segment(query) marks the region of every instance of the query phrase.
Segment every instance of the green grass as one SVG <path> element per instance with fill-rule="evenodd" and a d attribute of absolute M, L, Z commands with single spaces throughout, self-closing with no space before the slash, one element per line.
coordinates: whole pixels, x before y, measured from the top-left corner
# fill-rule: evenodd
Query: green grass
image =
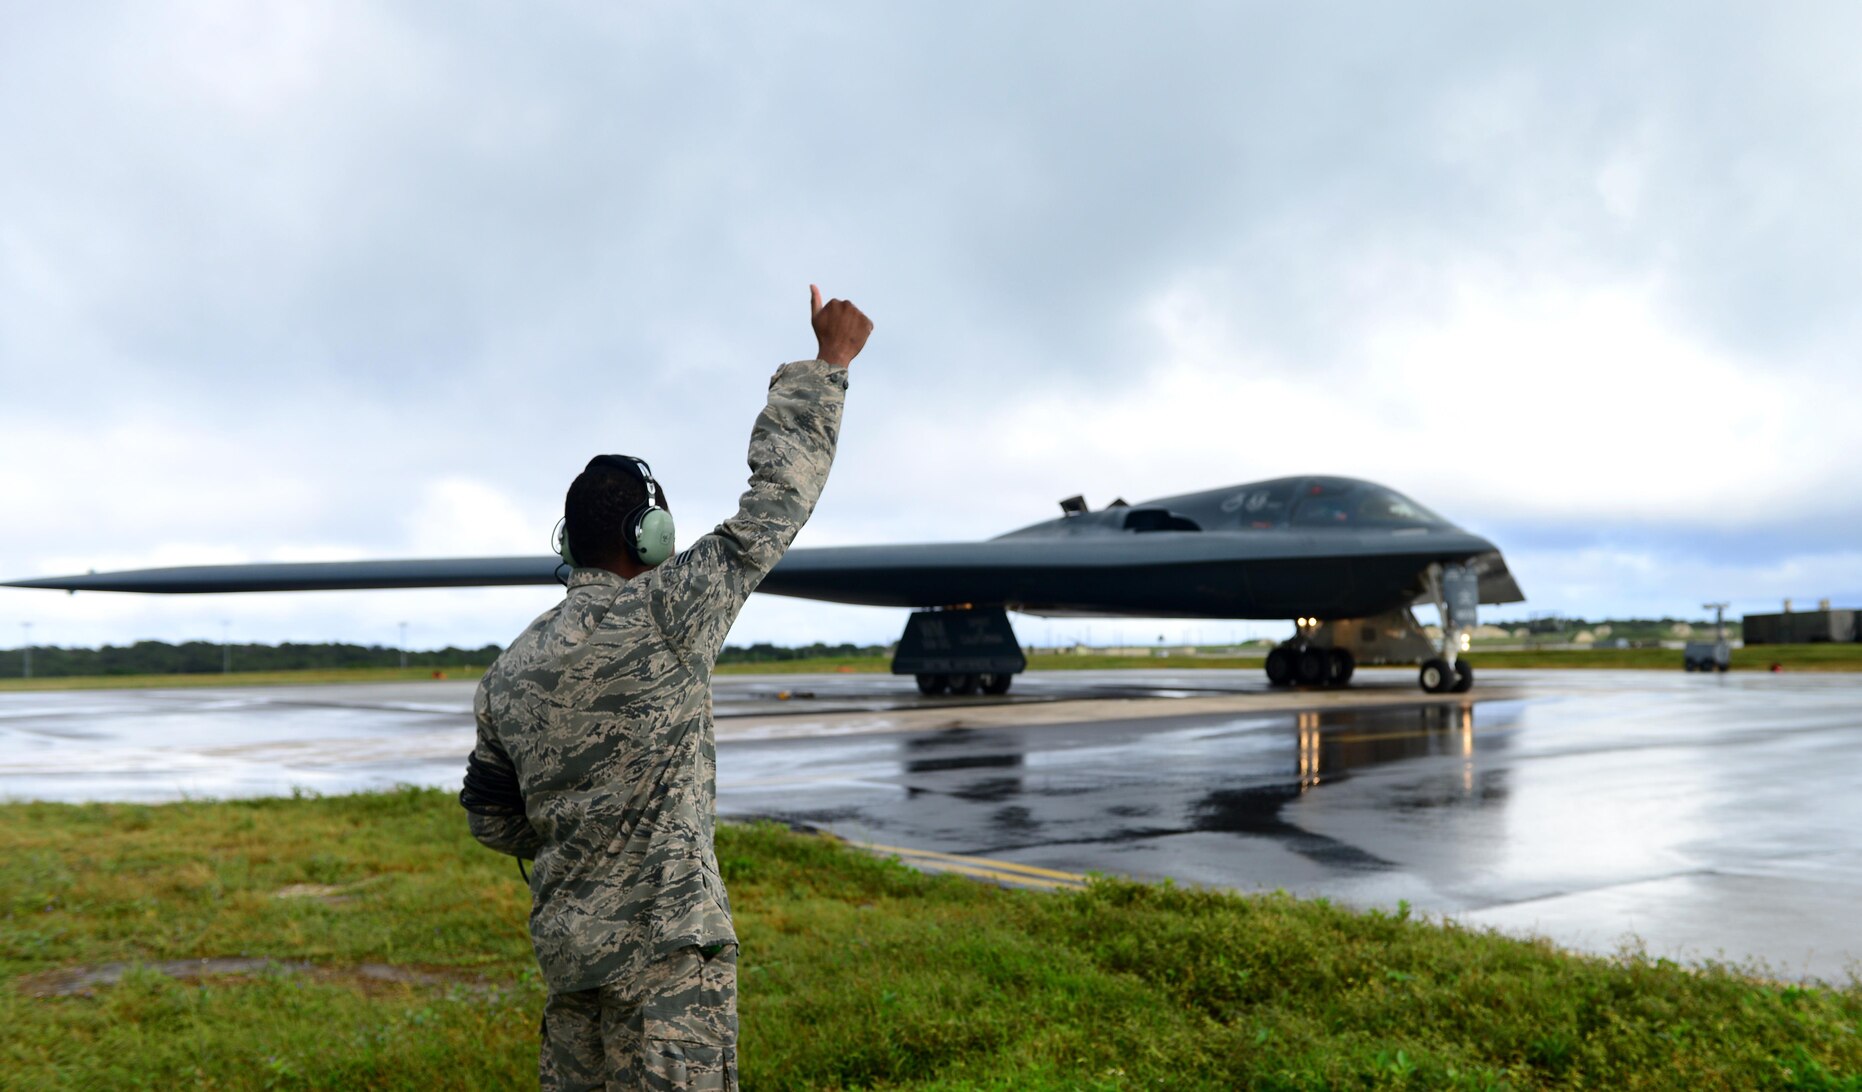
<path fill-rule="evenodd" d="M 1477 647 L 1465 656 L 1477 667 L 1506 668 L 1632 669 L 1682 671 L 1682 651 L 1665 649 L 1524 650 L 1483 650 Z M 1743 672 L 1764 672 L 1775 662 L 1788 671 L 1837 672 L 1862 671 L 1862 643 L 1838 644 L 1767 645 L 1732 649 L 1731 670 Z"/>
<path fill-rule="evenodd" d="M 441 668 L 342 668 L 222 673 L 80 676 L 0 679 L 0 692 L 92 689 L 190 688 L 422 681 L 434 678 L 435 670 L 441 670 L 448 679 L 477 679 L 485 670 L 481 665 Z"/>
<path fill-rule="evenodd" d="M 1192 657 L 1175 655 L 1167 657 L 1123 656 L 1099 654 L 1039 653 L 1029 658 L 1029 670 L 1042 671 L 1144 669 L 1167 670 L 1208 669 L 1240 669 L 1259 671 L 1263 668 L 1266 649 L 1259 654 L 1251 656 L 1226 656 L 1208 655 Z"/>
<path fill-rule="evenodd" d="M 1815 988 L 1750 979 L 1722 966 L 1693 971 L 1633 954 L 1609 961 L 1397 914 L 1363 914 L 1283 896 L 1245 897 L 1102 880 L 1083 893 L 1026 893 L 933 876 L 775 827 L 723 827 L 718 847 L 742 935 L 743 1072 L 747 1089 L 832 1088 L 1005 1089 L 1272 1088 L 1862 1088 L 1862 987 Z M 448 793 L 410 790 L 376 795 L 166 805 L 0 806 L 0 1013 L 0 1083 L 9 1088 L 494 1088 L 530 1081 L 542 994 L 523 931 L 527 897 L 509 861 L 474 846 Z M 231 955 L 315 961 L 325 972 L 184 983 L 145 970 L 87 997 L 36 998 L 24 991 L 40 974 L 77 965 Z M 345 970 L 368 961 L 441 972 L 454 984 L 382 984 Z M 330 899 L 274 897 L 299 884 L 320 884 Z"/>
<path fill-rule="evenodd" d="M 822 657 L 792 660 L 749 663 L 719 663 L 714 666 L 714 675 L 759 675 L 772 674 L 885 673 L 890 671 L 890 658 L 882 656 L 849 656 L 845 657 Z"/>
<path fill-rule="evenodd" d="M 1477 668 L 1588 669 L 1682 670 L 1682 651 L 1663 649 L 1524 650 L 1490 650 L 1477 647 L 1465 655 Z M 1263 656 L 1181 655 L 1162 657 L 1038 652 L 1029 659 L 1029 671 L 1148 669 L 1171 670 L 1226 669 L 1260 671 Z M 1775 661 L 1789 671 L 1845 672 L 1862 670 L 1862 644 L 1803 644 L 1733 649 L 1732 664 L 1735 671 L 1765 671 Z M 812 659 L 755 664 L 718 665 L 718 674 L 792 674 L 889 671 L 889 660 L 882 656 Z"/>
<path fill-rule="evenodd" d="M 1027 661 L 1030 671 L 1107 670 L 1140 668 L 1159 669 L 1219 668 L 1261 670 L 1265 655 L 1245 656 L 1152 657 L 1038 652 Z M 714 673 L 725 675 L 770 674 L 884 673 L 890 672 L 890 658 L 880 656 L 817 658 L 747 664 L 718 664 Z"/>
<path fill-rule="evenodd" d="M 112 676 L 0 679 L 0 692 L 33 690 L 248 686 L 415 681 L 431 679 L 432 668 L 358 668 L 221 674 Z M 1478 668 L 1681 670 L 1681 651 L 1661 649 L 1525 650 L 1487 650 L 1477 647 L 1466 656 Z M 1146 669 L 1235 669 L 1259 671 L 1263 662 L 1261 656 L 1119 656 L 1092 654 L 1038 653 L 1029 659 L 1030 671 Z M 1788 671 L 1837 672 L 1862 671 L 1862 643 L 1763 646 L 1732 650 L 1734 671 L 1764 671 L 1775 662 Z M 890 671 L 889 658 L 851 656 L 757 663 L 717 664 L 718 675 L 885 673 Z M 476 679 L 485 669 L 475 666 L 443 669 L 449 679 Z"/>

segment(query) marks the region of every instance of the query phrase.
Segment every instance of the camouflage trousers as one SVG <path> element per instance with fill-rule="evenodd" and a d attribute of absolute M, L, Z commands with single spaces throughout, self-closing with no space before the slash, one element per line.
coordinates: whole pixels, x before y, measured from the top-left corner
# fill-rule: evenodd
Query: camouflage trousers
<path fill-rule="evenodd" d="M 682 949 L 654 962 L 639 979 L 610 984 L 597 989 L 551 994 L 543 1014 L 540 1077 L 544 1092 L 560 1090 L 697 1090 L 733 1092 L 738 1088 L 736 1056 L 738 1022 L 736 1008 L 737 946 L 725 945 L 708 957 L 697 947 Z"/>

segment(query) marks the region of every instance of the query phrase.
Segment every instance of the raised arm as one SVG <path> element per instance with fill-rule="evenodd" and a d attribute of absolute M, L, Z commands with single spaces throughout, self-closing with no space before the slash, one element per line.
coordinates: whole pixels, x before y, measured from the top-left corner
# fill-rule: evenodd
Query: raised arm
<path fill-rule="evenodd" d="M 714 657 L 745 600 L 780 559 L 810 515 L 825 484 L 837 445 L 849 365 L 862 349 L 873 324 L 852 304 L 839 299 L 823 304 L 818 288 L 811 285 L 811 320 L 817 340 L 817 358 L 785 364 L 771 380 L 767 404 L 755 421 L 749 447 L 750 480 L 736 514 L 655 572 L 660 625 L 675 642 L 693 653 Z"/>

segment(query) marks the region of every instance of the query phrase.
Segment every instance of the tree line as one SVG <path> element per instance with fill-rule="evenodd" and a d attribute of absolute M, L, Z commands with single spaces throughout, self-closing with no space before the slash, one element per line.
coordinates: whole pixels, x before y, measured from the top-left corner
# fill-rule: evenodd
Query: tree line
<path fill-rule="evenodd" d="M 241 672 L 400 667 L 404 652 L 391 646 L 341 643 L 223 644 L 204 641 L 181 642 L 140 641 L 125 645 L 94 648 L 33 645 L 31 652 L 31 674 L 36 677 L 58 677 L 216 673 L 226 668 Z M 880 656 L 887 653 L 886 647 L 817 643 L 793 648 L 759 643 L 747 646 L 727 646 L 718 657 L 721 663 L 770 663 L 820 657 Z M 477 648 L 448 647 L 435 650 L 408 650 L 404 656 L 407 667 L 445 669 L 488 666 L 503 650 L 500 645 L 490 644 Z M 22 648 L 0 653 L 0 674 L 18 678 L 26 670 Z"/>
<path fill-rule="evenodd" d="M 718 663 L 769 663 L 807 659 L 828 658 L 876 657 L 888 655 L 891 651 L 887 646 L 844 643 L 830 645 L 817 642 L 809 645 L 790 647 L 778 646 L 767 643 L 759 643 L 746 646 L 726 646 L 720 654 Z"/>
<path fill-rule="evenodd" d="M 31 674 L 36 677 L 184 674 L 221 672 L 224 666 L 240 672 L 380 667 L 399 667 L 402 662 L 402 651 L 394 647 L 340 643 L 229 644 L 193 640 L 176 644 L 160 641 L 139 641 L 124 646 L 106 645 L 99 648 L 36 646 L 31 647 Z M 406 652 L 406 664 L 410 667 L 451 668 L 488 665 L 502 650 L 496 644 L 474 649 L 449 648 Z M 7 673 L 15 677 L 24 673 L 22 650 L 15 649 L 0 661 L 13 669 Z"/>

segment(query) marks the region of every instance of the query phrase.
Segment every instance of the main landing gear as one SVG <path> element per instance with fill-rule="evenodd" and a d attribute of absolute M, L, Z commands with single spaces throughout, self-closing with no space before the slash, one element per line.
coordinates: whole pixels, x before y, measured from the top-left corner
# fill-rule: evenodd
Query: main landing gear
<path fill-rule="evenodd" d="M 894 655 L 891 670 L 894 675 L 912 675 L 920 692 L 927 696 L 948 694 L 957 696 L 1002 695 L 1010 689 L 1014 675 L 1026 668 L 1026 661 L 1003 608 L 926 610 L 912 614 Z"/>
<path fill-rule="evenodd" d="M 1302 635 L 1283 643 L 1271 651 L 1266 658 L 1265 669 L 1270 686 L 1282 687 L 1294 685 L 1325 687 L 1343 686 L 1348 683 L 1355 671 L 1356 659 L 1349 651 L 1341 648 L 1321 648 Z"/>
<path fill-rule="evenodd" d="M 934 673 L 923 673 L 915 675 L 918 691 L 927 696 L 947 694 L 962 696 L 972 696 L 977 694 L 1000 695 L 1009 691 L 1014 674 L 1006 672 L 981 672 L 952 674 Z"/>

